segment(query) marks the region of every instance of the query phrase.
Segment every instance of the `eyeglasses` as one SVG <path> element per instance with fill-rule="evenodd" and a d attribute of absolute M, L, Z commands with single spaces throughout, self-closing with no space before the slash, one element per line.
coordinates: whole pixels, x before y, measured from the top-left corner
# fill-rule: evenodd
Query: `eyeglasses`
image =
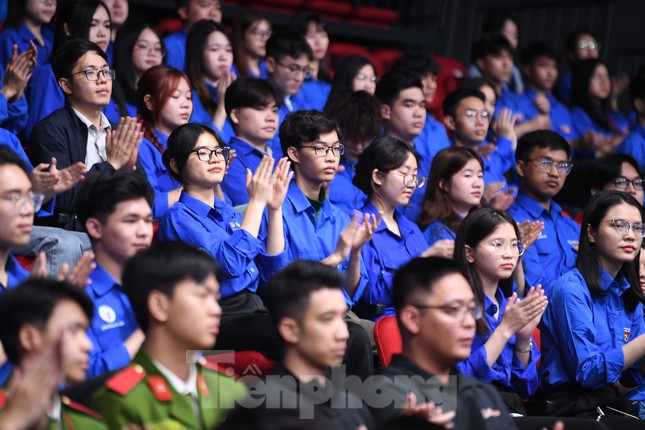
<path fill-rule="evenodd" d="M 635 190 L 643 190 L 643 185 L 644 179 L 640 178 L 637 178 L 633 180 L 629 180 L 624 177 L 616 177 L 613 181 L 616 188 L 620 190 L 626 190 L 630 183 Z"/>
<path fill-rule="evenodd" d="M 544 157 L 540 157 L 529 161 L 536 161 L 540 169 L 543 173 L 549 173 L 552 171 L 552 167 L 555 166 L 557 170 L 560 174 L 568 175 L 571 171 L 573 164 L 569 162 L 554 162 L 552 159 Z"/>
<path fill-rule="evenodd" d="M 512 253 L 516 253 L 520 256 L 522 256 L 526 248 L 522 242 L 518 240 L 513 240 L 509 242 L 504 240 L 498 239 L 490 242 L 490 244 L 495 252 L 499 254 L 503 254 L 504 250 L 509 249 Z"/>
<path fill-rule="evenodd" d="M 609 75 L 604 73 L 594 73 L 591 77 L 591 79 L 598 81 L 605 82 L 611 82 L 611 79 Z"/>
<path fill-rule="evenodd" d="M 272 34 L 271 30 L 264 31 L 259 29 L 255 29 L 251 31 L 251 35 L 259 39 L 266 40 L 270 38 Z"/>
<path fill-rule="evenodd" d="M 578 41 L 578 47 L 579 49 L 600 50 L 601 45 L 596 42 L 592 41 L 580 40 L 582 41 Z"/>
<path fill-rule="evenodd" d="M 309 75 L 312 71 L 311 67 L 308 66 L 302 67 L 296 64 L 284 65 L 286 64 L 278 63 L 281 66 L 287 69 L 291 75 L 298 75 L 302 73 L 304 76 Z"/>
<path fill-rule="evenodd" d="M 631 229 L 637 237 L 644 238 L 645 236 L 645 226 L 641 223 L 636 223 L 630 224 L 627 220 L 623 219 L 612 219 L 604 221 L 605 222 L 612 223 L 614 228 L 617 233 L 623 235 L 627 235 Z"/>
<path fill-rule="evenodd" d="M 84 74 L 88 81 L 97 81 L 101 74 L 107 80 L 114 80 L 116 75 L 115 70 L 108 68 L 102 69 L 89 69 L 85 70 L 75 73 L 75 75 L 80 74 Z"/>
<path fill-rule="evenodd" d="M 30 205 L 33 207 L 33 211 L 35 212 L 39 211 L 41 207 L 44 200 L 44 194 L 40 193 L 35 193 L 31 191 L 25 194 L 13 193 L 9 195 L 2 197 L 2 200 L 6 201 L 11 203 L 14 211 L 14 213 L 22 213 L 24 209 Z"/>
<path fill-rule="evenodd" d="M 202 148 L 198 148 L 190 152 L 195 153 L 200 161 L 205 162 L 210 162 L 214 155 L 216 159 L 223 160 L 227 160 L 229 157 L 230 149 L 227 147 L 212 149 L 207 148 L 203 147 Z"/>
<path fill-rule="evenodd" d="M 376 76 L 372 76 L 368 77 L 368 75 L 361 73 L 359 73 L 356 77 L 355 79 L 361 81 L 368 81 L 372 83 L 376 83 L 377 82 L 377 78 Z"/>
<path fill-rule="evenodd" d="M 468 305 L 451 304 L 441 305 L 412 304 L 412 306 L 419 309 L 438 309 L 450 316 L 461 321 L 463 321 L 466 316 L 470 315 L 476 320 L 481 318 L 483 314 L 483 308 L 480 304 Z"/>
<path fill-rule="evenodd" d="M 147 52 L 149 56 L 151 52 L 155 56 L 159 55 L 163 58 L 166 53 L 161 44 L 151 44 L 144 42 L 139 42 L 135 44 L 135 49 Z"/>
<path fill-rule="evenodd" d="M 478 116 L 482 121 L 489 122 L 491 121 L 491 114 L 486 110 L 478 111 L 471 109 L 469 109 L 464 112 L 464 116 L 468 119 L 472 121 L 474 121 Z"/>
<path fill-rule="evenodd" d="M 337 156 L 343 155 L 345 151 L 345 146 L 342 144 L 331 147 L 322 145 L 309 145 L 307 146 L 303 145 L 299 147 L 304 148 L 314 148 L 314 153 L 316 157 L 326 157 L 331 150 L 332 155 Z"/>
<path fill-rule="evenodd" d="M 427 179 L 425 176 L 419 176 L 410 174 L 406 174 L 398 172 L 391 172 L 403 178 L 403 182 L 406 187 L 422 188 L 425 184 Z"/>

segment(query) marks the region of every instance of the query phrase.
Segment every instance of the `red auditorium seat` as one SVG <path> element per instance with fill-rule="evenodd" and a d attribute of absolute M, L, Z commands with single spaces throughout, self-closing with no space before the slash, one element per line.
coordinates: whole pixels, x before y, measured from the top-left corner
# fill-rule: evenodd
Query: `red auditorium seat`
<path fill-rule="evenodd" d="M 244 376 L 252 375 L 262 377 L 268 374 L 271 369 L 276 363 L 269 359 L 264 355 L 257 351 L 239 351 L 237 352 L 230 352 L 221 354 L 207 355 L 205 358 L 211 363 L 218 365 L 222 371 L 230 376 L 238 378 Z"/>
<path fill-rule="evenodd" d="M 377 50 L 371 54 L 372 61 L 373 61 L 378 76 L 381 77 L 388 72 L 393 65 L 397 58 L 401 56 L 402 54 L 401 50 L 397 49 L 389 49 L 383 48 Z"/>
<path fill-rule="evenodd" d="M 402 352 L 402 341 L 396 317 L 392 316 L 384 316 L 377 321 L 374 327 L 374 338 L 382 369 L 385 369 L 390 363 L 393 355 Z"/>
<path fill-rule="evenodd" d="M 352 5 L 338 0 L 307 0 L 305 7 L 310 10 L 318 13 L 326 19 L 335 19 L 349 17 L 353 11 Z"/>
<path fill-rule="evenodd" d="M 443 121 L 443 116 L 442 105 L 446 95 L 455 90 L 459 84 L 458 80 L 465 76 L 466 68 L 461 62 L 453 58 L 438 56 L 434 56 L 441 69 L 441 71 L 437 79 L 437 88 L 433 102 L 427 105 L 426 108 L 432 111 L 435 118 L 439 121 Z"/>
<path fill-rule="evenodd" d="M 355 24 L 382 27 L 387 27 L 391 26 L 397 22 L 399 18 L 398 12 L 394 10 L 384 8 L 368 6 L 355 6 L 353 15 L 349 21 Z"/>
<path fill-rule="evenodd" d="M 172 17 L 168 17 L 160 20 L 157 26 L 158 33 L 163 37 L 181 30 L 183 26 L 181 20 L 178 18 Z"/>

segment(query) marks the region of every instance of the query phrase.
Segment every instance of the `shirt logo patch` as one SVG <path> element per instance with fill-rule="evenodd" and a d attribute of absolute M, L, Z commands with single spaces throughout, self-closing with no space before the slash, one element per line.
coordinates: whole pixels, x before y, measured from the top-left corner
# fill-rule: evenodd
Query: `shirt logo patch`
<path fill-rule="evenodd" d="M 101 305 L 98 309 L 98 313 L 101 319 L 105 322 L 109 324 L 114 323 L 116 320 L 116 312 L 109 306 L 105 305 Z"/>
<path fill-rule="evenodd" d="M 229 224 L 232 230 L 238 230 L 240 227 L 240 223 L 238 222 L 230 221 Z"/>
<path fill-rule="evenodd" d="M 631 329 L 629 328 L 624 328 L 624 341 L 627 342 L 628 342 L 631 331 Z"/>
<path fill-rule="evenodd" d="M 577 240 L 569 240 L 568 242 L 570 246 L 571 246 L 577 251 L 578 251 L 579 245 L 579 241 Z"/>
<path fill-rule="evenodd" d="M 569 134 L 571 131 L 571 127 L 568 125 L 563 124 L 563 125 L 560 126 L 561 129 L 564 134 Z"/>
<path fill-rule="evenodd" d="M 497 417 L 501 416 L 501 411 L 497 409 L 488 408 L 484 408 L 480 410 L 483 419 L 488 419 L 492 417 Z"/>

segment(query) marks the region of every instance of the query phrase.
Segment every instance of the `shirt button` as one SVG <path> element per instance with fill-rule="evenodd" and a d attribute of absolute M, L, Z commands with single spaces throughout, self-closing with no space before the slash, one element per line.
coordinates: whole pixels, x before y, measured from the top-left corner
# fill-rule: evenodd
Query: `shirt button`
<path fill-rule="evenodd" d="M 249 270 L 252 274 L 253 272 L 254 274 L 255 270 L 254 268 L 250 268 Z"/>

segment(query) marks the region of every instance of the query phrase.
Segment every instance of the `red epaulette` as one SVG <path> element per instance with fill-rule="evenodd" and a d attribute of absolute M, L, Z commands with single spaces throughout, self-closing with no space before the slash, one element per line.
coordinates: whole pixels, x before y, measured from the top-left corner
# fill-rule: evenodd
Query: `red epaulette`
<path fill-rule="evenodd" d="M 164 377 L 160 376 L 151 376 L 147 378 L 148 384 L 156 399 L 164 402 L 171 401 L 173 397 L 171 392 Z"/>
<path fill-rule="evenodd" d="M 83 405 L 72 400 L 65 396 L 61 396 L 61 402 L 70 409 L 84 414 L 92 417 L 99 420 L 105 419 L 99 414 L 93 410 Z"/>
<path fill-rule="evenodd" d="M 140 365 L 134 364 L 136 365 L 131 365 L 118 372 L 106 382 L 106 387 L 111 390 L 122 396 L 128 394 L 137 384 L 143 380 L 146 375 L 145 370 Z"/>
<path fill-rule="evenodd" d="M 2 410 L 5 408 L 6 404 L 6 395 L 4 391 L 2 390 L 0 390 L 0 410 Z"/>
<path fill-rule="evenodd" d="M 210 361 L 203 357 L 198 360 L 198 364 L 199 364 L 203 367 L 214 371 L 230 377 L 232 378 L 239 379 L 239 376 L 237 375 L 232 367 L 229 367 L 222 364 Z"/>

